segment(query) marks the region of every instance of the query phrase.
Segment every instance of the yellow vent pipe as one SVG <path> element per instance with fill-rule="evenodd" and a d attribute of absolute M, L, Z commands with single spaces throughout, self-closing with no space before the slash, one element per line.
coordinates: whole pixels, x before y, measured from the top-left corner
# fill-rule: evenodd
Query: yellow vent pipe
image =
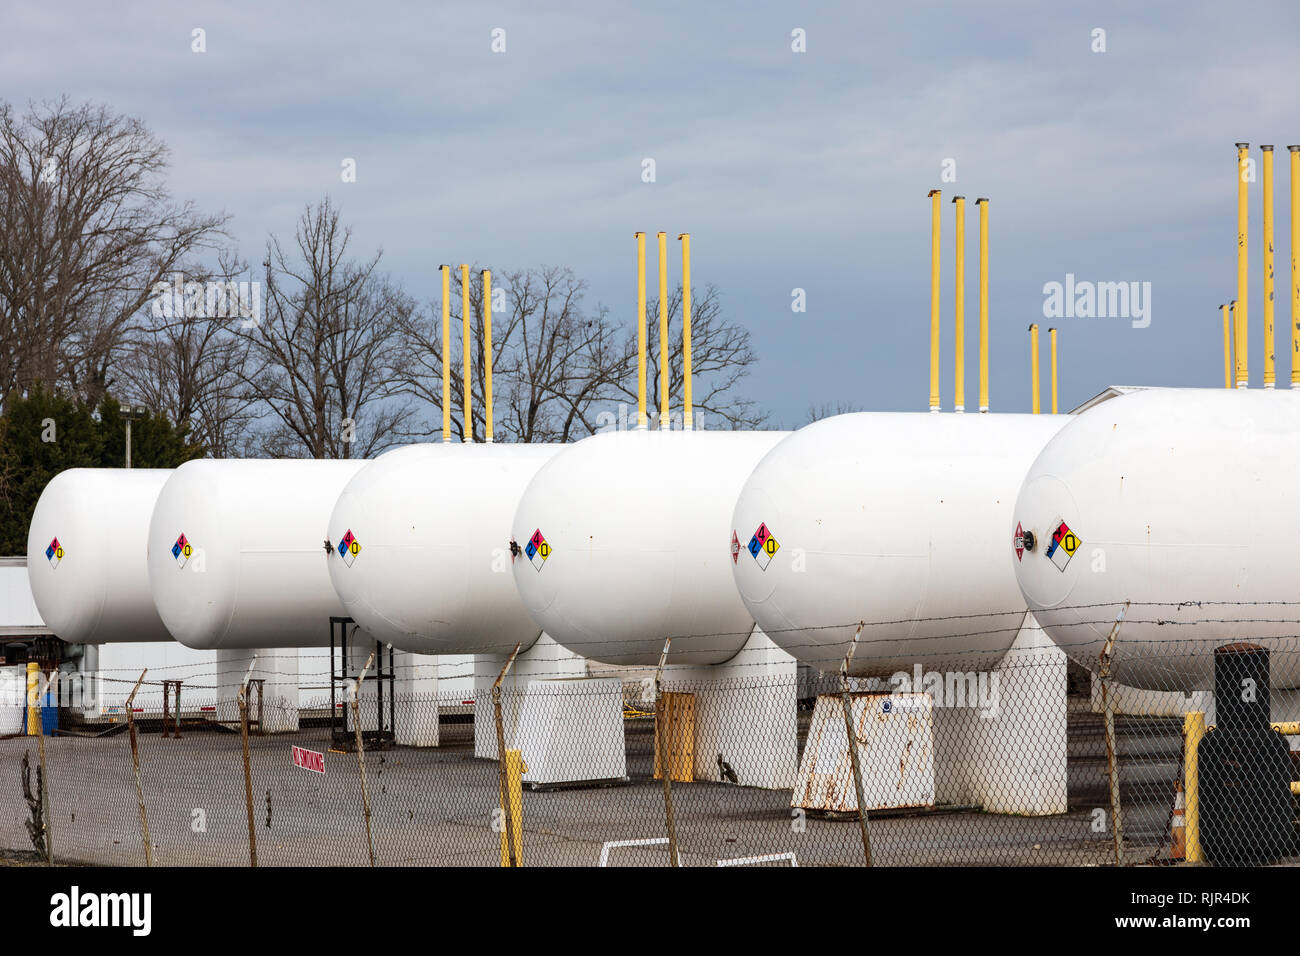
<path fill-rule="evenodd" d="M 1035 323 L 1029 326 L 1031 358 L 1032 414 L 1039 414 L 1041 410 L 1040 405 L 1039 343 L 1039 326 Z"/>
<path fill-rule="evenodd" d="M 988 198 L 981 197 L 976 199 L 976 204 L 979 208 L 979 411 L 986 414 L 989 410 L 988 348 Z"/>
<path fill-rule="evenodd" d="M 1247 154 L 1249 143 L 1241 142 L 1235 145 L 1238 151 L 1237 172 L 1238 219 L 1237 230 L 1237 302 L 1235 318 L 1236 337 L 1235 358 L 1237 388 L 1248 387 L 1248 181 L 1249 160 Z"/>
<path fill-rule="evenodd" d="M 442 354 L 441 358 L 442 370 L 442 402 L 443 420 L 442 437 L 444 442 L 449 442 L 451 434 L 450 379 L 450 310 L 449 306 L 450 286 L 450 265 L 440 265 L 441 279 L 441 322 Z"/>

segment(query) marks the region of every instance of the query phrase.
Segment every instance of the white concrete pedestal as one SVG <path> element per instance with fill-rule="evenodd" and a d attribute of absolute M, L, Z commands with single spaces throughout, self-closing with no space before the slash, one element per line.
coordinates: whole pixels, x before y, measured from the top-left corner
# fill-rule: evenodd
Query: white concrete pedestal
<path fill-rule="evenodd" d="M 240 687 L 248 673 L 249 663 L 257 656 L 251 678 L 263 680 L 263 730 L 266 734 L 298 731 L 300 702 L 299 691 L 299 652 L 297 648 L 223 649 L 216 650 L 217 686 L 217 720 L 226 723 L 238 723 L 240 719 L 237 700 Z M 251 718 L 256 719 L 256 698 L 252 698 Z"/>
<path fill-rule="evenodd" d="M 427 655 L 395 650 L 394 655 L 395 678 L 394 682 L 395 706 L 394 722 L 395 741 L 399 746 L 436 747 L 439 743 L 438 658 L 434 655 Z"/>
<path fill-rule="evenodd" d="M 1016 639 L 999 664 L 989 672 L 925 674 L 920 687 L 905 686 L 898 690 L 929 690 L 934 700 L 936 801 L 941 804 L 980 804 L 986 811 L 1040 816 L 1067 811 L 1066 676 L 1067 659 L 1028 612 Z"/>
<path fill-rule="evenodd" d="M 694 693 L 694 780 L 722 782 L 719 758 L 735 772 L 739 785 L 771 789 L 793 789 L 798 775 L 797 744 L 797 665 L 795 659 L 778 647 L 756 627 L 745 646 L 731 660 L 712 666 L 666 665 L 663 677 L 664 690 Z"/>

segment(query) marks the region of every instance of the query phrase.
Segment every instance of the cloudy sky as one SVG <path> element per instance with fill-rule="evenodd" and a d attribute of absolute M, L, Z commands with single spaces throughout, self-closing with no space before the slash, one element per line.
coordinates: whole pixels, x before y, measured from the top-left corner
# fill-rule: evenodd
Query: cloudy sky
<path fill-rule="evenodd" d="M 1029 409 L 1029 322 L 1060 327 L 1062 408 L 1070 408 L 1108 384 L 1222 385 L 1220 303 L 1235 296 L 1235 140 L 1277 144 L 1279 380 L 1288 380 L 1289 143 L 1300 142 L 1300 102 L 1294 77 L 1300 8 L 1288 3 L 891 4 L 831 3 L 135 3 L 8 4 L 0 37 L 0 94 L 16 105 L 61 96 L 99 101 L 142 119 L 172 148 L 172 191 L 229 214 L 244 256 L 259 262 L 267 232 L 289 234 L 303 205 L 330 193 L 354 228 L 358 251 L 383 247 L 387 268 L 423 299 L 436 296 L 436 264 L 467 261 L 502 269 L 545 263 L 568 265 L 591 283 L 591 298 L 629 319 L 635 307 L 635 230 L 654 231 L 692 232 L 694 281 L 719 286 L 729 318 L 750 328 L 760 360 L 746 389 L 783 425 L 799 425 L 811 404 L 846 402 L 870 409 L 923 410 L 928 400 L 929 189 L 943 187 L 943 407 L 952 407 L 953 193 L 967 195 L 967 407 L 976 405 L 976 196 L 990 196 L 991 395 L 994 411 Z M 1070 273 L 1079 280 L 1151 283 L 1150 327 L 1137 329 L 1127 317 L 1044 319 L 1044 285 Z M 1260 187 L 1251 188 L 1251 374 L 1261 383 L 1264 358 Z M 343 159 L 356 159 L 357 182 L 340 182 Z M 793 289 L 805 289 L 807 312 L 791 311 Z M 656 182 L 642 182 L 644 159 L 655 160 Z M 806 53 L 791 50 L 794 30 L 805 31 Z M 941 182 L 945 160 L 955 161 L 956 182 Z M 207 52 L 192 52 L 194 30 L 202 29 Z M 492 52 L 495 29 L 504 30 L 505 52 Z M 1096 29 L 1104 30 L 1105 52 L 1094 52 Z"/>

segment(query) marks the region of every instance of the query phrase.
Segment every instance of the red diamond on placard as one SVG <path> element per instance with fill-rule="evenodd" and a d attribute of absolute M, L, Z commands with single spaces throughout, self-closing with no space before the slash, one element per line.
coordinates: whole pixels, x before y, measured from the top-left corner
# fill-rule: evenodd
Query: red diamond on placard
<path fill-rule="evenodd" d="M 1013 540 L 1014 547 L 1016 552 L 1016 556 L 1018 561 L 1022 559 L 1024 551 L 1024 532 L 1020 522 L 1018 522 Z"/>
<path fill-rule="evenodd" d="M 738 562 L 738 556 L 740 552 L 740 544 L 737 533 L 733 530 L 730 548 L 733 560 L 733 564 Z"/>

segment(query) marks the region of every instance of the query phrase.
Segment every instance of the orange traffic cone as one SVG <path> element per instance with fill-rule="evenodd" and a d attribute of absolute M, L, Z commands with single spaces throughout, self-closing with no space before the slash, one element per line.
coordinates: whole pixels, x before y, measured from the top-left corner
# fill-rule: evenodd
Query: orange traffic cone
<path fill-rule="evenodd" d="M 1186 819 L 1185 802 L 1183 786 L 1180 779 L 1177 788 L 1172 817 L 1170 860 L 1184 860 L 1186 853 Z"/>

